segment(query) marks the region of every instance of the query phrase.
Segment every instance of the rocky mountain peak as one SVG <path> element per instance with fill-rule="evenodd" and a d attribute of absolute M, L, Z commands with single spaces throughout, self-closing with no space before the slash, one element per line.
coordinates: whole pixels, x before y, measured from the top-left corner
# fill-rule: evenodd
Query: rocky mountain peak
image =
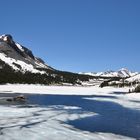
<path fill-rule="evenodd" d="M 31 50 L 26 47 L 25 47 L 22 45 L 21 45 L 15 41 L 14 40 L 12 36 L 13 35 L 7 34 L 5 34 L 0 36 L 0 60 L 4 61 L 5 63 L 7 60 L 7 64 L 13 67 L 13 68 L 17 70 L 20 67 L 22 71 L 36 71 L 38 72 L 37 68 L 42 68 L 53 69 L 48 66 L 48 64 L 47 66 L 43 60 L 35 56 L 34 55 Z"/>
<path fill-rule="evenodd" d="M 10 43 L 14 43 L 13 38 L 10 34 L 5 34 L 1 36 L 0 35 L 0 39 L 6 42 L 12 44 Z"/>

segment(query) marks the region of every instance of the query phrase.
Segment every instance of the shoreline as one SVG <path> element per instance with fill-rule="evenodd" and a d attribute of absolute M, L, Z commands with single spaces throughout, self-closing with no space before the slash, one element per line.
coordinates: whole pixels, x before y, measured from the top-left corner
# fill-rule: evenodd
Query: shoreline
<path fill-rule="evenodd" d="M 109 92 L 119 92 L 128 93 L 129 89 L 128 87 L 121 88 L 115 87 L 107 87 L 101 88 L 98 86 L 70 86 L 48 85 L 31 84 L 2 84 L 4 85 L 0 85 L 0 93 L 16 93 L 35 94 L 52 94 L 69 95 L 90 95 L 101 94 L 105 94 Z"/>

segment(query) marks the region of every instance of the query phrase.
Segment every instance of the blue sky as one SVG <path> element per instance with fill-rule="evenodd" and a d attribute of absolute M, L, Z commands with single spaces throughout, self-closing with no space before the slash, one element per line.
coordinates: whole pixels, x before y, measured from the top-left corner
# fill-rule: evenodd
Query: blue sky
<path fill-rule="evenodd" d="M 97 71 L 116 70 L 125 67 L 133 71 L 140 71 L 140 62 L 139 64 L 140 56 L 140 0 L 25 0 L 23 1 L 15 0 L 7 1 L 1 1 L 0 5 L 0 14 L 1 12 L 0 21 L 0 34 L 11 34 L 17 42 L 18 42 L 32 50 L 35 55 L 43 58 L 45 62 L 57 69 L 62 70 L 77 72 L 82 71 Z"/>

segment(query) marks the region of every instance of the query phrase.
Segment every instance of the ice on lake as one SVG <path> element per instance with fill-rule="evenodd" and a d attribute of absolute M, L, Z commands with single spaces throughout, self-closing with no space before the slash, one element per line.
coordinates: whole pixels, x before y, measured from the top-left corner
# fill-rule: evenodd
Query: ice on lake
<path fill-rule="evenodd" d="M 6 104 L 1 103 L 0 108 L 0 139 L 5 140 L 47 140 L 45 139 L 54 140 L 89 140 L 107 140 L 111 139 L 115 140 L 126 139 L 136 139 L 140 138 L 140 111 L 132 108 L 125 107 L 113 101 L 118 97 L 114 96 L 104 95 L 105 96 L 93 95 L 56 95 L 26 94 L 27 102 L 20 104 Z M 5 94 L 0 94 L 0 98 L 12 96 L 16 96 L 13 94 L 7 94 L 3 93 Z"/>

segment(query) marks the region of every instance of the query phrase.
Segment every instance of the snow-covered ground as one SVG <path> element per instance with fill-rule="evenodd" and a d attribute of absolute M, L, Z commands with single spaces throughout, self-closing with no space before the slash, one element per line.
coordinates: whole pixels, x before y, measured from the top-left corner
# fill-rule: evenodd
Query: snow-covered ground
<path fill-rule="evenodd" d="M 31 105 L 27 106 L 21 105 L 0 105 L 0 139 L 5 140 L 12 140 L 10 139 L 19 140 L 36 140 L 47 140 L 45 139 L 54 140 L 107 140 L 116 140 L 125 139 L 123 140 L 136 139 L 125 135 L 118 134 L 108 131 L 110 132 L 99 131 L 93 132 L 89 131 L 85 128 L 80 129 L 71 124 L 72 123 L 78 120 L 79 121 L 92 117 L 92 121 L 97 118 L 104 119 L 108 121 L 107 117 L 109 114 L 104 113 L 111 110 L 107 110 L 106 105 L 109 107 L 111 102 L 115 104 L 111 109 L 116 108 L 125 115 L 130 114 L 129 119 L 134 116 L 139 120 L 135 115 L 140 113 L 140 93 L 125 94 L 130 89 L 126 88 L 111 88 L 113 87 L 100 88 L 97 86 L 93 87 L 89 87 L 57 86 L 52 86 L 30 85 L 14 85 L 8 84 L 6 85 L 0 85 L 0 93 L 8 94 L 13 95 L 12 93 L 23 93 L 29 96 L 33 94 L 42 94 L 44 95 L 40 95 L 44 100 L 40 100 L 37 95 L 37 97 L 40 102 L 44 102 L 44 105 Z M 138 121 L 137 126 L 130 124 L 125 124 L 133 128 L 139 129 L 140 125 Z M 116 110 L 112 110 L 110 116 L 114 117 L 117 112 L 113 112 Z M 134 111 L 131 116 L 131 110 L 138 111 L 135 113 Z M 43 97 L 48 96 L 48 98 L 46 101 Z M 121 120 L 121 118 L 119 119 L 115 117 L 116 120 Z M 94 125 L 90 121 L 89 124 Z M 101 127 L 104 127 L 104 122 Z M 99 107 L 103 105 L 102 109 Z M 126 110 L 125 113 L 122 111 Z M 60 99 L 62 101 L 57 101 Z M 91 104 L 93 100 L 93 105 Z M 83 120 L 83 125 L 85 123 Z M 115 121 L 115 126 L 117 123 Z M 94 108 L 96 104 L 96 108 Z"/>
<path fill-rule="evenodd" d="M 99 88 L 99 86 L 68 86 L 51 86 L 39 85 L 17 84 L 8 84 L 4 85 L 0 85 L 0 92 L 15 93 L 25 93 L 42 94 L 50 94 L 67 95 L 97 95 L 102 94 L 104 95 L 109 93 L 118 92 L 128 92 L 129 89 L 127 88 L 115 88 L 111 87 Z"/>

